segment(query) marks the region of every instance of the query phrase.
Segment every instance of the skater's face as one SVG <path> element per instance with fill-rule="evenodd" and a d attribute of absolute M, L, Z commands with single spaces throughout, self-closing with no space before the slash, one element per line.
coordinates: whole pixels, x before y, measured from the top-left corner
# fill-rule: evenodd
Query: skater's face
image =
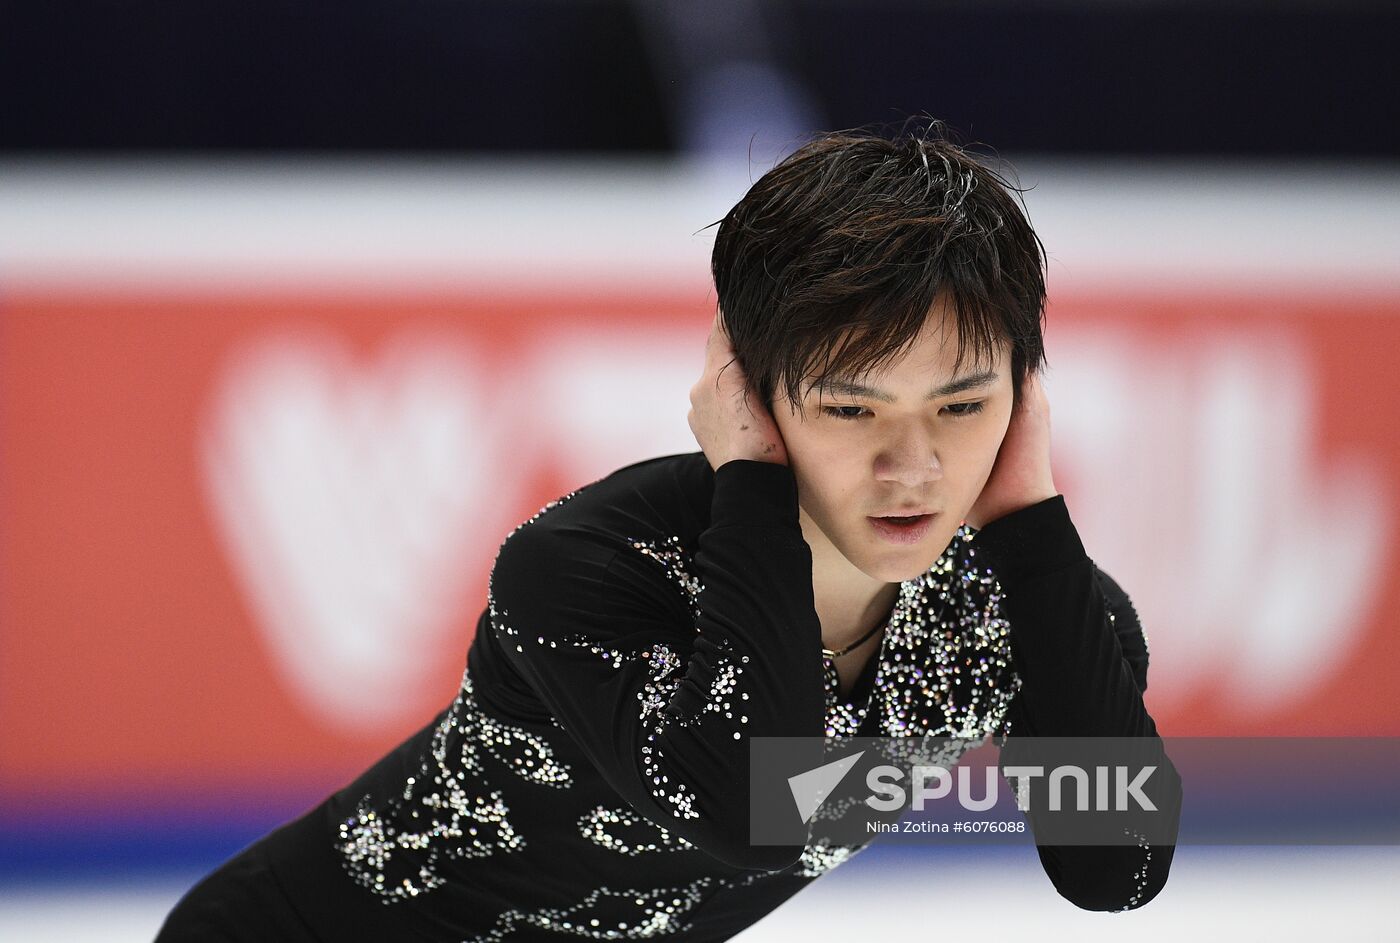
<path fill-rule="evenodd" d="M 956 322 L 937 304 L 914 346 L 880 372 L 857 378 L 827 377 L 822 386 L 805 386 L 801 412 L 779 391 L 771 409 L 782 435 L 798 485 L 804 532 L 809 541 L 826 541 L 867 576 L 890 583 L 911 579 L 926 571 L 943 553 L 988 480 L 1010 420 L 1014 398 L 1008 350 L 1004 344 L 992 359 L 975 362 L 970 352 L 956 373 L 953 366 L 957 348 Z M 911 523 L 878 520 L 887 515 L 922 515 Z"/>

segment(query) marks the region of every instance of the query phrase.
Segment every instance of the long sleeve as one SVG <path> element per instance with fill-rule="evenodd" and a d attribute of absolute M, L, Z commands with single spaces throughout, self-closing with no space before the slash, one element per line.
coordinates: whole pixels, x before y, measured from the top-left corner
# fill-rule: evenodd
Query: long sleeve
<path fill-rule="evenodd" d="M 989 522 L 974 538 L 975 550 L 999 578 L 1003 592 L 1002 611 L 1011 626 L 1014 664 L 1023 684 L 1009 708 L 1000 762 L 1003 769 L 1019 764 L 1026 737 L 1084 737 L 1145 738 L 1144 751 L 1159 765 L 1150 798 L 1168 815 L 1174 835 L 1181 802 L 1181 778 L 1162 748 L 1156 727 L 1143 702 L 1147 671 L 1147 645 L 1139 620 L 1125 592 L 1087 556 L 1061 495 Z M 1048 845 L 1037 839 L 1037 849 L 1045 871 L 1058 892 L 1081 909 L 1115 911 L 1140 907 L 1164 887 L 1176 845 L 1141 842 L 1135 845 Z M 1044 780 L 1032 786 L 1030 825 L 1038 833 L 1036 809 L 1044 809 Z"/>
<path fill-rule="evenodd" d="M 764 736 L 813 737 L 818 762 L 824 719 L 820 629 L 813 602 L 810 552 L 799 527 L 795 477 L 786 465 L 736 459 L 716 470 L 709 523 L 690 549 L 660 535 L 611 533 L 560 511 L 547 512 L 513 532 L 502 545 L 491 576 L 490 623 L 506 657 L 607 781 L 639 814 L 725 863 L 742 868 L 777 870 L 797 861 L 803 847 L 749 845 L 749 737 Z"/>

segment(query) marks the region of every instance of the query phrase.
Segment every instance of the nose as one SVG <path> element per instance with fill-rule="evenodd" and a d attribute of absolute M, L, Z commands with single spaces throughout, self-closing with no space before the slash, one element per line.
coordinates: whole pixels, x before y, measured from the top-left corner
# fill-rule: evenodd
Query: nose
<path fill-rule="evenodd" d="M 875 476 L 878 480 L 893 482 L 909 488 L 914 488 L 942 478 L 943 472 L 934 443 L 926 434 L 918 431 L 910 431 L 895 437 L 878 453 L 875 464 Z"/>

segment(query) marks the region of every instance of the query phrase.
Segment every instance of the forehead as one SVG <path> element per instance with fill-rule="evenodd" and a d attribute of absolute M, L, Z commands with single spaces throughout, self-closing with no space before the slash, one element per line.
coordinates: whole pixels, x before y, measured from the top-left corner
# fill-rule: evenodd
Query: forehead
<path fill-rule="evenodd" d="M 876 346 L 877 341 L 866 335 L 859 335 L 852 331 L 843 332 L 818 368 L 808 371 L 804 393 L 832 384 L 878 386 L 883 383 L 894 385 L 902 382 L 942 384 L 977 373 L 1006 374 L 1011 345 L 1005 338 L 995 337 L 991 349 L 981 349 L 970 337 L 964 344 L 960 335 L 956 316 L 950 311 L 936 309 L 927 315 L 918 333 L 897 350 L 887 355 L 882 361 L 862 367 L 861 358 Z"/>

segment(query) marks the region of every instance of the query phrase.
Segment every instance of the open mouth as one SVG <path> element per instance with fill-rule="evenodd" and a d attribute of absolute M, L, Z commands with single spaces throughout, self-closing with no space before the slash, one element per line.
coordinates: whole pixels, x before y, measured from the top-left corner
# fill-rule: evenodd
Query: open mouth
<path fill-rule="evenodd" d="M 922 515 L 867 517 L 879 535 L 892 542 L 906 544 L 918 542 L 925 536 L 935 516 L 931 513 Z"/>

